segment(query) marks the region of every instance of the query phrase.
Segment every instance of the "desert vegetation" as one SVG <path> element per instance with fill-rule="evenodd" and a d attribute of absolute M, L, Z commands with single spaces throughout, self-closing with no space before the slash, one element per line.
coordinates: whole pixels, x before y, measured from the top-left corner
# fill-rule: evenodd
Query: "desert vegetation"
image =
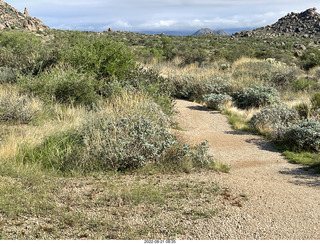
<path fill-rule="evenodd" d="M 215 197 L 223 192 L 213 180 L 200 185 L 193 180 L 208 170 L 228 171 L 228 167 L 217 162 L 208 152 L 207 141 L 195 146 L 186 144 L 174 136 L 174 131 L 181 129 L 174 121 L 174 99 L 179 98 L 196 101 L 228 115 L 235 129 L 242 129 L 262 134 L 274 141 L 290 161 L 311 166 L 319 173 L 320 133 L 320 53 L 316 46 L 317 40 L 281 38 L 246 38 L 214 35 L 181 37 L 160 35 L 148 35 L 126 32 L 105 32 L 101 33 L 51 30 L 35 33 L 16 30 L 0 32 L 0 238 L 29 239 L 53 239 L 62 238 L 109 239 L 174 238 L 187 236 L 184 224 L 163 219 L 164 231 L 157 220 L 164 212 L 168 218 L 204 221 L 216 214 Z M 307 47 L 301 56 L 296 56 L 296 42 Z M 147 219 L 147 224 L 132 218 Z M 159 229 L 156 233 L 149 230 Z"/>

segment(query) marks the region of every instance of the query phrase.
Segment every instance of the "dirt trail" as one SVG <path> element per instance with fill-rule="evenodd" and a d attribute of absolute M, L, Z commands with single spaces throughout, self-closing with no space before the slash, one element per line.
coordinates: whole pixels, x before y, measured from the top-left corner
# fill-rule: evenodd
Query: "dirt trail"
<path fill-rule="evenodd" d="M 225 174 L 206 175 L 209 177 L 216 177 L 219 184 L 228 189 L 224 197 L 232 199 L 232 196 L 242 196 L 241 200 L 235 200 L 235 204 L 223 206 L 219 213 L 201 232 L 210 233 L 209 237 L 204 234 L 198 237 L 206 239 L 320 239 L 320 177 L 314 175 L 305 171 L 299 166 L 288 163 L 279 152 L 272 148 L 269 142 L 258 136 L 243 132 L 234 131 L 228 123 L 226 117 L 215 111 L 211 111 L 198 104 L 182 100 L 177 100 L 176 108 L 179 113 L 176 119 L 184 130 L 176 133 L 187 143 L 197 144 L 207 139 L 210 143 L 210 152 L 222 162 L 231 166 L 231 173 Z"/>

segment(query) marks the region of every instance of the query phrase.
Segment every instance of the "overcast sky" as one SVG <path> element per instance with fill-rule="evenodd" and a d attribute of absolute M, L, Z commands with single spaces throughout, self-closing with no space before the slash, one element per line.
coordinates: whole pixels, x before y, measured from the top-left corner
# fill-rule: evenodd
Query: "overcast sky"
<path fill-rule="evenodd" d="M 115 30 L 138 31 L 176 31 L 180 30 L 184 31 L 188 30 L 193 31 L 206 27 L 214 29 L 250 29 L 267 25 L 272 24 L 281 17 L 290 12 L 300 12 L 312 7 L 316 7 L 320 10 L 320 0 L 207 0 L 49 0 L 4 0 L 17 9 L 22 12 L 26 6 L 31 16 L 39 18 L 47 25 L 53 28 L 59 29 L 90 30 L 100 31 L 108 29 L 110 27 Z"/>

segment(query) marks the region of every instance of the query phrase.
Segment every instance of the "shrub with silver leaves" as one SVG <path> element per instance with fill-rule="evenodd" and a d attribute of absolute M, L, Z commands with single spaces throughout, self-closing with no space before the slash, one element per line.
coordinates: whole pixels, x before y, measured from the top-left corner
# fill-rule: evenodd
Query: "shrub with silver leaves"
<path fill-rule="evenodd" d="M 228 95 L 224 94 L 209 94 L 203 96 L 203 100 L 204 100 L 208 108 L 210 108 L 218 110 L 223 110 L 227 108 L 227 106 L 231 104 L 232 102 L 232 97 Z"/>
<path fill-rule="evenodd" d="M 320 122 L 318 121 L 302 121 L 301 123 L 293 125 L 289 128 L 285 134 L 285 142 L 299 150 L 309 151 L 316 152 L 320 152 Z"/>
<path fill-rule="evenodd" d="M 258 108 L 264 106 L 273 104 L 281 102 L 280 101 L 280 95 L 278 91 L 274 88 L 270 87 L 246 87 L 241 90 L 233 94 L 233 97 L 235 102 L 237 106 L 238 107 L 242 109 L 254 108 Z"/>
<path fill-rule="evenodd" d="M 81 132 L 85 146 L 85 149 L 91 160 L 85 160 L 91 163 L 96 162 L 96 165 L 92 165 L 92 168 L 108 170 L 108 169 L 119 170 L 137 168 L 143 166 L 149 161 L 156 161 L 170 146 L 174 144 L 175 140 L 172 134 L 165 128 L 154 123 L 143 117 L 133 117 L 129 118 L 115 119 L 104 117 L 100 117 L 87 121 Z"/>
<path fill-rule="evenodd" d="M 255 129 L 260 130 L 265 130 L 275 139 L 282 139 L 287 128 L 291 123 L 295 123 L 299 120 L 299 116 L 298 112 L 294 109 L 289 108 L 285 105 L 278 104 L 280 105 L 273 105 L 265 107 L 257 114 L 251 118 L 249 122 L 250 126 Z"/>

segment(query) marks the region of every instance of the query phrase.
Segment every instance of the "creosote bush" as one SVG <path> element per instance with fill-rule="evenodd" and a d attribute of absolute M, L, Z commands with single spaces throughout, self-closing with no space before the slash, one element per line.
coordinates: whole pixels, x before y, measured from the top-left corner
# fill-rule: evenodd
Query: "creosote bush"
<path fill-rule="evenodd" d="M 97 82 L 94 77 L 88 74 L 78 73 L 77 70 L 70 67 L 64 66 L 56 66 L 50 70 L 46 71 L 35 77 L 31 76 L 19 76 L 17 82 L 21 87 L 23 91 L 27 93 L 31 93 L 39 97 L 43 100 L 47 102 L 49 101 L 63 103 L 72 103 L 76 105 L 81 104 L 90 104 L 98 100 L 98 96 L 95 89 Z"/>
<path fill-rule="evenodd" d="M 280 102 L 280 95 L 278 91 L 274 88 L 270 87 L 246 87 L 235 93 L 233 95 L 234 102 L 235 101 L 236 106 L 242 109 L 257 108 L 264 106 L 269 105 Z"/>
<path fill-rule="evenodd" d="M 68 38 L 69 43 L 63 51 L 62 54 L 62 60 L 81 72 L 95 74 L 98 79 L 115 77 L 121 79 L 126 78 L 131 71 L 135 69 L 135 62 L 132 54 L 124 45 L 119 42 L 113 42 L 104 38 L 89 38 L 85 37 L 76 31 L 72 36 Z"/>
<path fill-rule="evenodd" d="M 2 31 L 0 34 L 0 53 L 1 51 L 0 60 L 0 67 L 7 67 L 21 69 L 33 69 L 35 66 L 38 58 L 40 58 L 42 49 L 41 39 L 35 35 L 29 32 L 25 31 Z"/>

